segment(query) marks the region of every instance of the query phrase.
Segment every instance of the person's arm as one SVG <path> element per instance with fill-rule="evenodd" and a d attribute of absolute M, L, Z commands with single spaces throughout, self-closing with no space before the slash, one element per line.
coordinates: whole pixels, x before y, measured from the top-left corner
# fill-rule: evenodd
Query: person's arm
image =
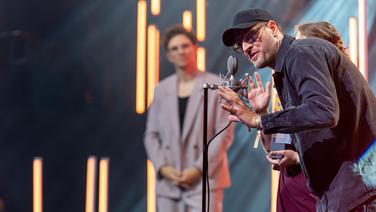
<path fill-rule="evenodd" d="M 148 158 L 152 161 L 153 165 L 158 177 L 162 177 L 161 169 L 164 165 L 164 167 L 168 167 L 167 161 L 164 155 L 162 148 L 162 143 L 159 132 L 158 127 L 158 123 L 157 116 L 159 112 L 160 105 L 160 100 L 158 88 L 156 88 L 154 98 L 149 108 L 147 119 L 146 130 L 144 134 L 144 144 Z M 167 169 L 170 170 L 172 169 Z"/>
<path fill-rule="evenodd" d="M 295 87 L 297 94 L 302 100 L 300 105 L 294 106 L 290 106 L 282 111 L 276 112 L 261 116 L 250 110 L 232 90 L 224 87 L 219 87 L 218 95 L 227 101 L 221 104 L 222 108 L 233 114 L 228 117 L 231 121 L 241 122 L 251 128 L 262 128 L 265 134 L 278 133 L 294 133 L 306 130 L 311 130 L 332 127 L 336 126 L 339 118 L 339 108 L 336 90 L 330 71 L 328 62 L 332 58 L 326 58 L 326 53 L 320 49 L 307 50 L 301 49 L 293 51 L 287 58 L 287 73 L 285 73 L 290 81 Z"/>
<path fill-rule="evenodd" d="M 317 48 L 305 47 L 307 48 L 295 49 L 289 53 L 286 58 L 287 77 L 292 85 L 294 86 L 298 96 L 301 98 L 301 104 L 296 106 L 290 106 L 281 111 L 266 115 L 261 116 L 261 123 L 264 133 L 268 134 L 273 133 L 293 133 L 306 130 L 311 130 L 336 126 L 339 118 L 339 108 L 336 90 L 332 75 L 330 65 L 331 59 L 329 53 Z"/>
<path fill-rule="evenodd" d="M 182 174 L 168 163 L 163 150 L 162 142 L 159 131 L 158 126 L 158 120 L 157 118 L 160 113 L 159 108 L 163 107 L 160 105 L 161 101 L 160 93 L 157 86 L 155 90 L 154 98 L 148 112 L 146 130 L 144 136 L 144 144 L 147 154 L 149 158 L 153 163 L 157 178 L 160 179 L 164 178 L 171 182 L 172 184 L 176 185 L 180 185 L 182 179 L 181 178 Z"/>
<path fill-rule="evenodd" d="M 258 72 L 254 72 L 255 83 L 254 81 L 250 75 L 246 74 L 245 77 L 247 81 L 246 81 L 242 81 L 243 86 L 248 88 L 247 91 L 247 98 L 249 102 L 250 105 L 255 113 L 260 116 L 263 115 L 268 114 L 268 108 L 270 101 L 270 92 L 271 84 L 269 80 L 266 84 L 265 89 L 264 89 L 262 81 L 260 76 Z M 273 135 L 270 135 L 264 134 L 263 130 L 260 128 L 257 133 L 259 133 L 261 142 L 263 144 L 263 148 L 266 153 L 269 153 L 270 149 L 270 144 L 272 136 Z M 246 82 L 249 84 L 247 85 L 246 86 Z"/>

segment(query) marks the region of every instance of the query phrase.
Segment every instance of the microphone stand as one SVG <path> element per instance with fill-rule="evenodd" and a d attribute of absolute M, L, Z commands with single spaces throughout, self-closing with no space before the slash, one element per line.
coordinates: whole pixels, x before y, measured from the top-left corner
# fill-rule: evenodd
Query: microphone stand
<path fill-rule="evenodd" d="M 206 212 L 206 191 L 207 187 L 206 187 L 208 172 L 208 150 L 209 146 L 207 140 L 207 134 L 208 104 L 208 93 L 209 87 L 212 91 L 218 89 L 218 86 L 214 84 L 210 85 L 206 82 L 203 86 L 204 94 L 204 106 L 203 110 L 204 114 L 203 119 L 203 160 L 202 181 L 202 212 Z M 231 80 L 233 88 L 231 88 L 237 92 L 240 89 L 242 89 L 239 82 L 236 82 L 233 76 L 232 76 Z"/>
<path fill-rule="evenodd" d="M 204 93 L 204 108 L 203 127 L 203 161 L 202 180 L 202 212 L 205 212 L 206 208 L 206 181 L 208 173 L 208 153 L 207 134 L 207 123 L 208 103 L 208 93 L 209 85 L 210 84 L 206 83 L 203 85 Z"/>

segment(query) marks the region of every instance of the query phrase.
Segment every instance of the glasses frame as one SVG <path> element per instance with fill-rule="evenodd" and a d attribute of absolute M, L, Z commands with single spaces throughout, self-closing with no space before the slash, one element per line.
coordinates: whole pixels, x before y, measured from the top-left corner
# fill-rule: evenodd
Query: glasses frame
<path fill-rule="evenodd" d="M 248 42 L 246 43 L 252 44 L 257 41 L 258 37 L 257 35 L 260 29 L 267 25 L 268 24 L 263 24 L 259 26 L 259 27 L 248 30 L 244 35 L 241 40 L 237 41 L 233 46 L 233 50 L 237 53 L 240 54 L 244 54 L 244 52 L 242 48 L 242 43 L 244 42 Z"/>

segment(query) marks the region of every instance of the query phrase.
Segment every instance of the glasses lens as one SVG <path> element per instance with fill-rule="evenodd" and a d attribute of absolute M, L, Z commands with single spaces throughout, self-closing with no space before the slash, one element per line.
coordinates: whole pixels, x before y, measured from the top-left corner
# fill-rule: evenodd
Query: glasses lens
<path fill-rule="evenodd" d="M 249 43 L 249 44 L 253 44 L 257 39 L 256 34 L 257 36 L 258 31 L 265 25 L 262 25 L 258 27 L 257 28 L 250 31 L 242 38 L 242 36 L 239 37 L 239 41 L 234 44 L 233 49 L 236 53 L 243 54 L 244 52 L 242 48 L 242 45 L 243 41 Z M 242 33 L 239 34 L 242 35 Z M 248 28 L 247 30 L 249 30 Z"/>
<path fill-rule="evenodd" d="M 244 39 L 245 42 L 246 40 L 246 42 L 251 44 L 255 42 L 256 38 L 255 40 L 255 36 L 258 30 L 256 31 L 252 31 L 248 34 L 246 36 Z"/>
<path fill-rule="evenodd" d="M 255 29 L 250 31 L 249 33 L 245 35 L 244 41 L 251 44 L 255 42 L 257 39 L 256 34 L 257 36 L 258 31 L 264 26 L 266 25 L 262 25 L 260 26 L 259 27 Z"/>

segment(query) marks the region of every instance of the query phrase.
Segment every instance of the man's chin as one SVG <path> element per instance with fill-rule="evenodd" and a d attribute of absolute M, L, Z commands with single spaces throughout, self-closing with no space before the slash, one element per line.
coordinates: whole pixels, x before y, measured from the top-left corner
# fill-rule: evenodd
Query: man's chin
<path fill-rule="evenodd" d="M 188 64 L 184 63 L 179 63 L 181 64 L 177 64 L 176 66 L 181 69 L 184 69 L 188 67 Z"/>
<path fill-rule="evenodd" d="M 260 69 L 258 68 L 263 68 L 264 67 L 263 64 L 259 63 L 261 62 L 254 61 L 254 63 L 252 60 L 251 62 L 254 66 L 255 68 Z"/>
<path fill-rule="evenodd" d="M 250 61 L 252 60 L 249 61 L 254 65 L 254 67 L 258 69 L 268 67 L 268 65 L 266 61 L 265 60 L 263 61 L 258 60 L 254 61 Z"/>

